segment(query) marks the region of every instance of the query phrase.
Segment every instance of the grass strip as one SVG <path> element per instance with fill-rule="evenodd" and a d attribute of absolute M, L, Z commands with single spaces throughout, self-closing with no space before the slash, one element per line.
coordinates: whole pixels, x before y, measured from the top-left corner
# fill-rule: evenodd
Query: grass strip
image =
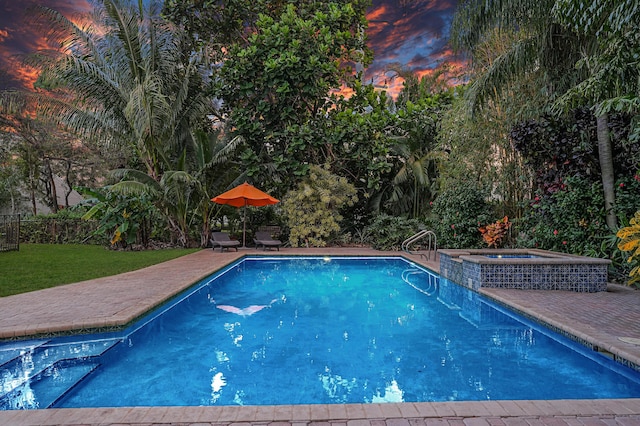
<path fill-rule="evenodd" d="M 109 250 L 102 246 L 62 244 L 58 245 L 38 244 L 20 244 L 20 251 L 0 252 L 0 297 L 43 289 L 57 286 L 121 273 L 143 268 L 182 256 L 196 251 L 199 249 L 173 249 L 138 251 L 117 251 Z"/>

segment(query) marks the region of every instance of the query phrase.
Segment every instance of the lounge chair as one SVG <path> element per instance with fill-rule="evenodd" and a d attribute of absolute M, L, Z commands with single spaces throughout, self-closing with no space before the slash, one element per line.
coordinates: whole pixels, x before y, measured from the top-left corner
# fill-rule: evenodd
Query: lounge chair
<path fill-rule="evenodd" d="M 263 247 L 263 250 L 267 250 L 265 249 L 273 247 L 279 249 L 282 244 L 281 240 L 273 239 L 270 233 L 265 231 L 256 231 L 254 241 L 256 248 Z"/>
<path fill-rule="evenodd" d="M 220 247 L 221 252 L 225 249 L 233 248 L 237 251 L 241 243 L 239 241 L 230 239 L 228 234 L 224 232 L 212 232 L 210 241 L 214 251 L 216 247 Z"/>

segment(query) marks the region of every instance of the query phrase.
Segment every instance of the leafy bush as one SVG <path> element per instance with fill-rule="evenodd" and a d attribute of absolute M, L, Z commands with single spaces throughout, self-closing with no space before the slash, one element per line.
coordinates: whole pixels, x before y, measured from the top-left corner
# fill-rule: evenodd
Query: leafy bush
<path fill-rule="evenodd" d="M 617 246 L 619 250 L 630 253 L 627 262 L 631 265 L 631 269 L 629 273 L 629 279 L 627 282 L 629 285 L 640 284 L 640 211 L 637 211 L 634 216 L 629 222 L 629 226 L 621 228 L 616 235 L 620 240 Z"/>
<path fill-rule="evenodd" d="M 416 219 L 409 219 L 402 217 L 397 217 L 384 214 L 379 214 L 366 229 L 367 237 L 373 248 L 380 250 L 400 250 L 403 241 L 414 234 L 420 229 L 425 227 L 422 223 Z"/>
<path fill-rule="evenodd" d="M 572 177 L 560 182 L 557 190 L 550 192 L 541 190 L 537 192 L 520 224 L 519 245 L 583 255 L 588 254 L 599 253 L 604 238 L 610 233 L 605 223 L 604 204 L 601 183 L 591 183 L 586 179 L 579 177 Z"/>
<path fill-rule="evenodd" d="M 297 190 L 290 190 L 284 198 L 282 205 L 290 232 L 289 239 L 292 247 L 297 247 L 301 245 L 321 247 L 325 246 L 328 238 L 340 231 L 340 222 L 342 218 L 339 212 L 343 207 L 353 205 L 357 199 L 356 190 L 346 179 L 335 175 L 325 168 L 313 164 L 309 170 L 309 174 L 298 186 Z"/>
<path fill-rule="evenodd" d="M 495 222 L 479 228 L 479 230 L 485 243 L 491 248 L 492 247 L 497 248 L 503 244 L 507 236 L 508 231 L 512 224 L 506 215 L 503 218 Z"/>
<path fill-rule="evenodd" d="M 618 248 L 616 237 L 606 225 L 601 182 L 591 183 L 587 178 L 573 177 L 560 182 L 555 191 L 539 190 L 536 194 L 519 225 L 518 245 L 532 247 L 594 257 L 611 259 L 612 263 L 609 269 L 610 279 L 614 281 L 624 281 L 632 266 L 626 262 L 627 255 Z M 622 225 L 627 224 L 630 211 L 640 210 L 640 201 L 636 194 L 640 193 L 640 182 L 632 178 L 622 178 L 616 184 L 616 203 L 615 210 Z"/>
<path fill-rule="evenodd" d="M 543 116 L 537 119 L 525 121 L 514 126 L 510 133 L 510 138 L 516 150 L 522 155 L 526 162 L 535 172 L 536 186 L 542 189 L 556 190 L 561 183 L 566 177 L 573 176 L 591 177 L 594 181 L 598 180 L 597 172 L 599 168 L 596 140 L 596 122 L 592 112 L 587 109 L 574 109 L 572 113 L 562 119 L 549 116 Z"/>
<path fill-rule="evenodd" d="M 432 212 L 435 216 L 430 221 L 438 240 L 438 246 L 442 248 L 478 248 L 482 246 L 481 234 L 478 228 L 482 225 L 492 221 L 493 215 L 490 204 L 486 201 L 488 197 L 487 191 L 479 187 L 475 182 L 459 182 L 448 187 L 434 200 Z"/>
<path fill-rule="evenodd" d="M 81 217 L 86 220 L 91 219 L 97 219 L 99 223 L 94 235 L 100 239 L 107 239 L 112 247 L 125 248 L 129 245 L 136 243 L 147 247 L 153 231 L 153 224 L 162 223 L 159 212 L 147 196 L 129 197 L 112 192 L 107 188 L 95 191 L 84 189 L 84 194 L 94 196 L 94 206 Z"/>
<path fill-rule="evenodd" d="M 616 180 L 616 202 L 614 208 L 616 214 L 621 222 L 625 222 L 634 217 L 634 215 L 640 208 L 640 173 L 637 173 L 632 176 L 625 176 L 621 177 Z"/>
<path fill-rule="evenodd" d="M 70 208 L 61 210 L 57 214 L 41 215 L 31 217 L 21 220 L 20 227 L 20 238 L 23 243 L 58 244 L 73 244 L 84 243 L 101 244 L 105 241 L 98 241 L 92 237 L 94 232 L 98 225 L 96 221 L 85 221 L 81 219 L 82 212 Z"/>

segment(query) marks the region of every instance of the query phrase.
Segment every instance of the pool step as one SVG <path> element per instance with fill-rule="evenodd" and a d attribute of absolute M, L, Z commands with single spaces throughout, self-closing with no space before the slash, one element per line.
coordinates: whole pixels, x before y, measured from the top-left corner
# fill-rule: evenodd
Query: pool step
<path fill-rule="evenodd" d="M 92 372 L 101 365 L 95 361 L 79 361 L 75 360 L 69 361 L 65 360 L 57 363 L 51 366 L 13 389 L 8 393 L 0 397 L 0 410 L 33 409 L 49 408 L 52 406 Z"/>
<path fill-rule="evenodd" d="M 6 364 L 7 364 L 19 357 L 24 352 L 24 348 L 27 347 L 32 350 L 45 344 L 49 341 L 47 340 L 34 340 L 29 342 L 21 341 L 17 341 L 13 343 L 3 344 L 2 346 L 2 350 L 0 350 L 0 370 L 4 369 Z"/>
<path fill-rule="evenodd" d="M 86 360 L 94 360 L 119 343 L 121 339 L 102 339 L 98 340 L 52 345 L 46 343 L 32 348 L 27 351 L 23 351 L 0 367 L 0 401 L 4 401 L 6 396 L 16 390 L 37 382 L 52 371 L 59 375 L 64 376 L 67 368 L 74 370 L 77 365 Z M 76 373 L 70 373 L 72 377 Z"/>

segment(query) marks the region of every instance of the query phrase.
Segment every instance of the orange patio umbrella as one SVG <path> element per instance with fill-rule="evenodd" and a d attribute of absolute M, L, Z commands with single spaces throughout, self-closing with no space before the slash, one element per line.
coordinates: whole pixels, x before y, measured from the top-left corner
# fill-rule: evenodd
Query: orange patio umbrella
<path fill-rule="evenodd" d="M 246 228 L 246 206 L 262 206 L 275 204 L 280 201 L 266 193 L 245 182 L 242 184 L 230 190 L 211 199 L 214 203 L 230 205 L 236 207 L 245 207 L 243 223 L 243 248 L 246 248 L 245 240 Z"/>

